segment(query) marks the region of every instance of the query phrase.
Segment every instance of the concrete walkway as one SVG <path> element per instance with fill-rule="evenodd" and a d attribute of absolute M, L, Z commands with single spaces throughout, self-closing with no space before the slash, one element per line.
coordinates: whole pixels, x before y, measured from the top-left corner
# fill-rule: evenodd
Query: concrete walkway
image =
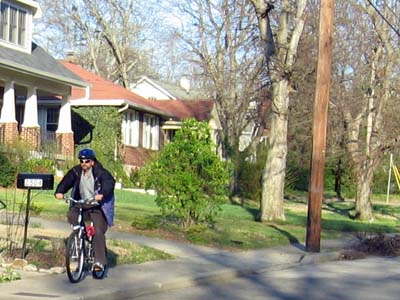
<path fill-rule="evenodd" d="M 230 252 L 222 250 L 145 237 L 131 234 L 115 232 L 111 230 L 107 233 L 108 238 L 113 238 L 127 240 L 158 249 L 176 256 L 175 260 L 149 262 L 141 264 L 117 266 L 109 269 L 107 276 L 102 280 L 97 280 L 88 275 L 80 283 L 72 284 L 68 281 L 66 274 L 55 275 L 38 273 L 30 276 L 24 276 L 22 280 L 15 281 L 8 283 L 1 283 L 0 299 L 14 300 L 31 299 L 58 299 L 62 300 L 83 299 L 109 300 L 114 299 L 132 299 L 138 295 L 159 293 L 169 289 L 182 288 L 218 280 L 228 280 L 242 275 L 267 272 L 272 270 L 283 269 L 304 264 L 335 260 L 339 258 L 341 251 L 356 241 L 349 239 L 326 241 L 321 242 L 321 253 L 309 253 L 305 252 L 302 245 L 296 245 L 259 250 L 240 252 Z M 43 226 L 64 226 L 56 222 L 32 219 L 32 222 L 41 222 Z M 66 230 L 70 228 L 66 225 Z"/>

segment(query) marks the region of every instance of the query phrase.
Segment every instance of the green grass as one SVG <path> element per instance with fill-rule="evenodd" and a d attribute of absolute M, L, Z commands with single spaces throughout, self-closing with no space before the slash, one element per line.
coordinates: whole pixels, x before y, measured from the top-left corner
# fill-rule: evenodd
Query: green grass
<path fill-rule="evenodd" d="M 111 239 L 107 241 L 108 251 L 108 261 L 111 266 L 115 265 L 128 264 L 136 264 L 143 263 L 149 261 L 156 260 L 160 260 L 173 259 L 173 256 L 161 251 L 145 246 L 141 246 L 131 242 Z"/>
<path fill-rule="evenodd" d="M 12 281 L 21 279 L 21 277 L 20 273 L 10 268 L 7 268 L 5 271 L 1 272 L 0 273 L 0 283 L 6 282 L 10 282 Z"/>
<path fill-rule="evenodd" d="M 160 210 L 154 201 L 154 196 L 120 190 L 116 190 L 116 229 L 121 230 L 126 230 L 138 232 L 142 234 L 167 238 L 188 240 L 193 243 L 231 249 L 254 249 L 282 245 L 294 242 L 304 242 L 306 233 L 307 215 L 307 207 L 305 193 L 296 195 L 285 201 L 285 209 L 286 221 L 260 223 L 255 221 L 259 209 L 255 203 L 246 203 L 242 205 L 227 203 L 223 205 L 221 213 L 212 227 L 196 226 L 187 231 L 185 231 L 172 221 L 161 218 Z M 398 223 L 400 216 L 400 207 L 393 205 L 393 201 L 388 205 L 377 197 L 373 207 L 377 219 L 372 223 L 358 221 L 350 219 L 348 213 L 354 209 L 354 202 L 335 202 L 323 205 L 322 218 L 322 239 L 336 238 L 345 234 L 360 232 L 373 232 L 377 233 L 392 232 L 399 232 Z M 32 196 L 35 205 L 43 208 L 40 214 L 43 217 L 66 220 L 67 204 L 53 197 L 53 191 L 43 191 Z M 25 195 L 22 191 L 18 191 L 12 199 L 17 200 Z M 5 190 L 0 190 L 0 197 L 4 200 Z M 8 190 L 8 196 L 13 194 Z"/>

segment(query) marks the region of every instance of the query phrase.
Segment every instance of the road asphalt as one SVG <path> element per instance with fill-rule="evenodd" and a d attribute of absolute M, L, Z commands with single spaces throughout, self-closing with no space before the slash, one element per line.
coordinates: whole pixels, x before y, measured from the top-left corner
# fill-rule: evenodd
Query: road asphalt
<path fill-rule="evenodd" d="M 263 273 L 270 271 L 292 268 L 300 265 L 338 260 L 342 252 L 357 241 L 353 238 L 349 238 L 325 241 L 321 241 L 321 252 L 317 253 L 306 252 L 302 244 L 293 244 L 289 246 L 239 252 L 232 252 L 206 247 L 117 232 L 110 229 L 106 237 L 131 241 L 161 250 L 175 256 L 174 260 L 152 261 L 141 264 L 119 265 L 108 269 L 107 276 L 103 280 L 94 279 L 89 273 L 81 282 L 74 284 L 70 283 L 66 274 L 48 274 L 37 272 L 23 272 L 22 279 L 6 283 L 0 283 L 1 287 L 0 300 L 51 299 L 61 300 L 86 299 L 106 300 L 116 299 L 120 300 L 133 298 L 140 295 L 156 294 L 168 290 L 206 284 L 211 281 L 225 281 L 245 275 Z M 68 230 L 68 225 L 44 220 L 34 219 L 30 223 L 40 222 L 42 226 L 50 226 Z"/>

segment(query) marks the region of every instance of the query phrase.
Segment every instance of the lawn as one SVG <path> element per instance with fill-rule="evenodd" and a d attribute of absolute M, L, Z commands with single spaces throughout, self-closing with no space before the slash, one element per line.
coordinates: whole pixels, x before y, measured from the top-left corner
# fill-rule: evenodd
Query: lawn
<path fill-rule="evenodd" d="M 200 226 L 194 226 L 185 232 L 173 219 L 162 219 L 160 211 L 154 201 L 154 196 L 122 190 L 116 190 L 116 229 L 165 238 L 186 241 L 198 244 L 214 246 L 222 248 L 236 250 L 261 248 L 287 244 L 293 242 L 304 242 L 306 233 L 307 211 L 306 196 L 297 196 L 285 201 L 285 209 L 286 221 L 260 223 L 255 221 L 259 209 L 255 203 L 246 203 L 242 204 L 228 202 L 223 205 L 221 213 L 212 227 Z M 398 223 L 400 216 L 400 209 L 396 202 L 392 202 L 388 205 L 381 201 L 374 202 L 374 208 L 376 219 L 373 223 L 356 221 L 349 218 L 348 213 L 354 209 L 354 202 L 348 201 L 344 202 L 333 201 L 323 204 L 322 219 L 322 239 L 329 239 L 356 232 L 382 233 L 387 232 L 399 232 Z M 32 195 L 32 213 L 39 213 L 41 217 L 64 220 L 67 209 L 67 204 L 53 197 L 53 191 L 34 191 Z M 8 190 L 2 189 L 0 193 L 0 199 L 10 202 L 14 199 L 18 202 L 26 198 L 26 191 L 12 189 Z"/>

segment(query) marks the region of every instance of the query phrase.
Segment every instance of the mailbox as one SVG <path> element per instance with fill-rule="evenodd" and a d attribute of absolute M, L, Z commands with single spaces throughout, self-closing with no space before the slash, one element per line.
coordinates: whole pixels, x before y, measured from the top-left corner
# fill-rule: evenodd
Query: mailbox
<path fill-rule="evenodd" d="M 41 173 L 19 173 L 17 176 L 17 188 L 24 189 L 35 189 L 48 190 L 52 190 L 54 185 L 54 176 L 53 174 Z"/>

